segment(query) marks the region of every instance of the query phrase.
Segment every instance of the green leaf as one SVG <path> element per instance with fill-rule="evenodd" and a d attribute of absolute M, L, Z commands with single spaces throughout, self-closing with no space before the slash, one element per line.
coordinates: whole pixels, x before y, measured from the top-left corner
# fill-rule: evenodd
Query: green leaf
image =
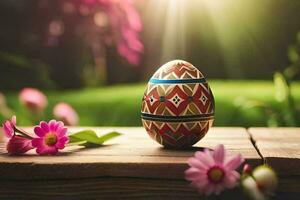
<path fill-rule="evenodd" d="M 105 142 L 116 137 L 121 135 L 121 133 L 115 132 L 110 132 L 99 137 L 97 135 L 95 131 L 91 130 L 85 130 L 76 133 L 70 134 L 69 137 L 70 138 L 69 145 L 81 145 L 87 147 L 94 147 L 102 145 Z"/>
<path fill-rule="evenodd" d="M 99 138 L 99 142 L 100 140 L 103 144 L 104 142 L 119 136 L 122 134 L 117 132 L 113 131 L 115 132 L 110 132 L 100 137 Z"/>
<path fill-rule="evenodd" d="M 70 142 L 66 145 L 71 146 L 76 146 L 77 145 L 82 146 L 86 144 L 88 142 L 84 141 L 80 141 L 76 142 L 72 141 Z"/>
<path fill-rule="evenodd" d="M 101 144 L 97 144 L 86 142 L 82 144 L 79 144 L 79 146 L 84 146 L 86 148 L 93 148 L 98 147 L 103 145 Z"/>
<path fill-rule="evenodd" d="M 282 73 L 278 72 L 276 72 L 275 74 L 274 72 L 274 77 L 275 93 L 276 100 L 279 102 L 284 102 L 288 100 L 289 94 L 289 88 L 285 78 Z"/>
<path fill-rule="evenodd" d="M 99 143 L 98 140 L 99 139 L 96 133 L 94 132 L 96 131 L 90 130 L 85 130 L 83 131 L 79 131 L 81 132 L 74 133 L 70 135 L 69 136 L 71 140 L 69 141 L 77 141 L 75 142 L 82 141 L 86 141 L 92 143 L 98 144 Z"/>

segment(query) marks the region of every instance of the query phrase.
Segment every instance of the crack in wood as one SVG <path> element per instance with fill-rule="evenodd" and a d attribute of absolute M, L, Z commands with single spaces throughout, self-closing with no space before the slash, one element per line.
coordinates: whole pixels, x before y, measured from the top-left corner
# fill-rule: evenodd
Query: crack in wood
<path fill-rule="evenodd" d="M 251 133 L 247 128 L 246 130 L 247 134 L 248 132 L 249 138 L 253 146 L 257 152 L 259 156 L 260 156 L 262 160 L 262 164 L 266 164 L 266 160 L 263 156 L 258 147 L 256 144 L 256 142 Z"/>

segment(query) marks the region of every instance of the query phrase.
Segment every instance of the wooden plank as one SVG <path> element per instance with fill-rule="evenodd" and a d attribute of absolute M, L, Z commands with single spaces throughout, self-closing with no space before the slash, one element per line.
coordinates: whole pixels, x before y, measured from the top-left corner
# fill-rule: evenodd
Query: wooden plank
<path fill-rule="evenodd" d="M 205 148 L 214 148 L 218 143 L 223 143 L 229 151 L 229 154 L 241 153 L 251 164 L 256 165 L 261 164 L 261 159 L 253 146 L 245 129 L 241 128 L 212 128 L 206 136 L 192 148 L 185 150 L 171 150 L 162 148 L 161 146 L 150 138 L 142 127 L 127 128 L 123 127 L 113 128 L 102 128 L 90 127 L 93 129 L 102 133 L 113 130 L 123 133 L 124 135 L 111 141 L 102 147 L 91 149 L 81 149 L 77 147 L 68 147 L 57 156 L 38 156 L 31 152 L 27 155 L 23 156 L 8 156 L 4 153 L 4 146 L 2 143 L 0 159 L 0 178 L 12 180 L 13 179 L 67 179 L 71 178 L 74 179 L 90 177 L 131 177 L 154 178 L 177 179 L 183 179 L 183 172 L 188 166 L 186 162 L 189 157 L 193 155 L 195 151 Z M 79 128 L 71 128 L 71 131 L 78 131 L 87 127 L 81 127 Z"/>
<path fill-rule="evenodd" d="M 292 193 L 296 194 L 297 192 L 297 198 L 299 198 L 300 186 L 300 176 L 280 176 L 279 178 L 279 182 L 278 193 Z M 290 198 L 286 198 L 284 199 L 288 199 Z"/>
<path fill-rule="evenodd" d="M 251 128 L 247 129 L 255 141 L 257 147 L 266 162 L 274 168 L 280 176 L 289 176 L 300 175 L 300 128 Z"/>
<path fill-rule="evenodd" d="M 0 181 L 0 199 L 14 199 L 47 200 L 84 199 L 159 199 L 181 200 L 186 199 L 204 200 L 208 197 L 201 196 L 193 189 L 189 187 L 189 183 L 183 180 L 146 179 L 138 178 L 122 178 L 102 177 L 102 178 L 70 180 L 32 181 L 26 181 L 22 180 L 16 181 Z M 243 199 L 240 191 L 236 190 L 225 193 L 223 193 L 222 198 L 227 199 Z"/>
<path fill-rule="evenodd" d="M 190 199 L 196 199 L 200 197 L 196 192 L 189 187 L 187 182 L 179 180 L 168 181 L 164 180 L 154 180 L 152 179 L 146 180 L 138 178 L 102 178 L 100 179 L 92 179 L 64 180 L 40 181 L 0 181 L 1 186 L 0 189 L 0 199 L 62 199 L 60 200 L 69 199 L 143 199 L 183 199 L 181 198 Z"/>

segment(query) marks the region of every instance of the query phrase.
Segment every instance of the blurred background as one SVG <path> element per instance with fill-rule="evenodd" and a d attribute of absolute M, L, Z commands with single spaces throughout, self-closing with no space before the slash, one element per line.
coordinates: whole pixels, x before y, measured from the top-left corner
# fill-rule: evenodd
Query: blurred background
<path fill-rule="evenodd" d="M 78 0 L 1 0 L 0 5 L 0 115 L 1 121 L 16 113 L 19 125 L 31 125 L 42 119 L 47 120 L 55 117 L 70 125 L 100 126 L 141 126 L 140 109 L 141 99 L 148 79 L 165 62 L 175 59 L 182 59 L 190 62 L 203 72 L 209 82 L 215 96 L 216 106 L 215 126 L 300 126 L 300 0 L 247 0 L 243 1 L 229 0 Z"/>

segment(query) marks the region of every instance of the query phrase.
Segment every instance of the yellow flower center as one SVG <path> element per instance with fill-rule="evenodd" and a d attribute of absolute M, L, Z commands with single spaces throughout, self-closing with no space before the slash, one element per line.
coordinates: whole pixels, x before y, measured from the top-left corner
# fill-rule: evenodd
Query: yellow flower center
<path fill-rule="evenodd" d="M 214 167 L 212 167 L 207 173 L 209 180 L 214 183 L 220 183 L 223 179 L 225 174 L 223 170 L 220 167 L 216 166 Z"/>
<path fill-rule="evenodd" d="M 57 140 L 57 136 L 56 135 L 52 133 L 48 133 L 45 137 L 44 140 L 46 145 L 50 146 L 54 146 L 56 144 Z"/>

